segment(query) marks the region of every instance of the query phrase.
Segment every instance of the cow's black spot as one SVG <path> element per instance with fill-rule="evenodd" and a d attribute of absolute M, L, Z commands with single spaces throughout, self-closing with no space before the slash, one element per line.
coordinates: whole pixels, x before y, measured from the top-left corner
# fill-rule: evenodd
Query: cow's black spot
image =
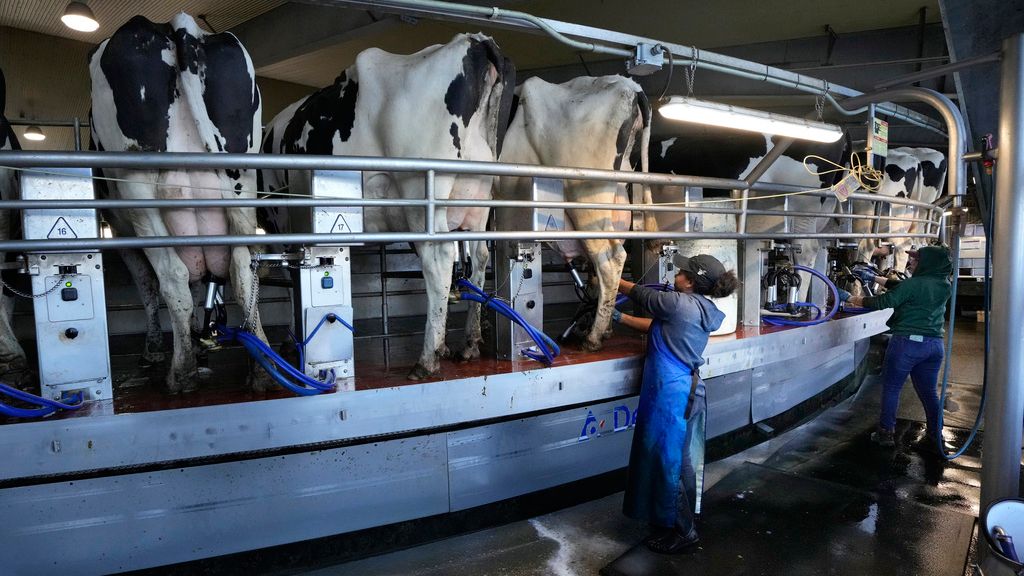
<path fill-rule="evenodd" d="M 924 186 L 941 190 L 943 185 L 947 168 L 947 162 L 944 158 L 937 167 L 932 161 L 924 161 L 920 163 L 921 175 Z"/>
<path fill-rule="evenodd" d="M 444 100 L 449 113 L 460 118 L 464 126 L 468 126 L 473 115 L 481 106 L 488 95 L 487 75 L 492 65 L 499 74 L 508 66 L 512 66 L 510 62 L 506 62 L 492 41 L 482 42 L 474 38 L 469 38 L 469 46 L 462 60 L 462 72 L 455 77 L 449 85 Z M 499 120 L 499 126 L 507 121 L 508 115 Z"/>
<path fill-rule="evenodd" d="M 348 141 L 351 136 L 355 119 L 355 108 L 358 97 L 358 82 L 354 79 L 349 79 L 346 71 L 337 78 L 334 83 L 311 94 L 298 108 L 286 126 L 282 139 L 281 152 L 288 153 L 331 154 L 333 150 L 333 138 L 336 133 L 342 142 Z M 301 140 L 307 122 L 311 126 L 304 144 Z"/>
<path fill-rule="evenodd" d="M 156 24 L 141 16 L 136 16 L 115 32 L 108 41 L 100 59 L 100 68 L 110 86 L 115 107 L 118 126 L 124 135 L 138 143 L 138 149 L 144 151 L 165 151 L 168 133 L 169 110 L 176 97 L 176 69 L 162 60 L 161 51 L 166 50 L 175 51 L 175 47 L 169 36 L 171 30 L 167 24 Z"/>
<path fill-rule="evenodd" d="M 236 193 L 240 193 L 242 189 L 243 188 L 241 183 L 237 183 L 234 185 L 234 189 Z"/>
<path fill-rule="evenodd" d="M 894 182 L 899 182 L 904 178 L 905 172 L 902 168 L 894 164 L 887 164 L 885 167 L 885 172 L 889 179 Z"/>
<path fill-rule="evenodd" d="M 457 151 L 457 156 L 461 159 L 461 144 L 458 131 L 458 127 L 457 123 L 453 122 L 450 127 L 450 133 L 453 139 L 453 144 Z"/>
<path fill-rule="evenodd" d="M 226 169 L 225 174 L 230 178 L 234 180 L 236 180 L 240 179 L 240 171 L 235 169 Z"/>
<path fill-rule="evenodd" d="M 651 138 L 650 151 L 650 172 L 728 178 L 737 178 L 751 163 L 751 159 L 758 160 L 767 154 L 768 147 L 763 135 L 756 133 L 744 133 L 728 129 L 692 124 L 673 124 L 659 126 L 659 136 Z M 839 164 L 846 155 L 846 142 L 841 139 L 835 143 L 825 144 L 797 140 L 791 144 L 783 155 L 801 163 L 808 155 L 817 155 Z M 818 180 L 823 188 L 833 185 L 841 173 L 822 174 Z M 675 142 L 661 155 L 662 142 L 676 137 Z M 704 193 L 716 193 L 729 191 L 706 188 Z M 818 170 L 826 170 L 832 166 L 823 166 Z M 638 146 L 633 152 L 638 153 Z"/>
<path fill-rule="evenodd" d="M 259 91 L 248 71 L 244 49 L 232 34 L 222 33 L 205 36 L 202 41 L 202 50 L 198 53 L 204 64 L 203 81 L 204 85 L 203 100 L 210 118 L 223 138 L 223 142 L 217 141 L 219 150 L 235 153 L 248 152 L 253 136 L 253 119 L 258 109 L 260 100 Z"/>

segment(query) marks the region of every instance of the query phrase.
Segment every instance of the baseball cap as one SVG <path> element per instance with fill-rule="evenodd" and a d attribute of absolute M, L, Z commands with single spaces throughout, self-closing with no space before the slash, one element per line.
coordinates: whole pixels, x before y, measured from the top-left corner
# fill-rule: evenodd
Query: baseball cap
<path fill-rule="evenodd" d="M 710 255 L 702 254 L 690 257 L 683 256 L 676 253 L 673 257 L 673 262 L 680 271 L 686 271 L 694 275 L 695 279 L 705 279 L 709 285 L 713 285 L 717 282 L 721 275 L 725 274 L 726 270 L 723 264 L 716 258 Z"/>

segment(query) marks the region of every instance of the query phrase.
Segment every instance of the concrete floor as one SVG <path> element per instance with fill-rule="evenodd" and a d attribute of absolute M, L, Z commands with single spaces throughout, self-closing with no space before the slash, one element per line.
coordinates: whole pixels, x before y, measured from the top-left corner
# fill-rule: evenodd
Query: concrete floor
<path fill-rule="evenodd" d="M 606 570 L 606 574 L 647 573 L 653 574 L 694 573 L 683 563 L 653 557 L 654 564 L 639 569 L 622 558 L 643 553 L 633 548 L 646 534 L 645 526 L 621 516 L 622 493 L 617 494 L 533 518 L 400 551 L 312 571 L 290 570 L 287 574 L 332 575 L 443 575 L 488 576 L 549 575 L 564 576 L 597 574 L 612 563 L 623 570 Z M 978 447 L 949 465 L 930 465 L 905 445 L 888 455 L 875 453 L 865 440 L 876 420 L 879 388 L 877 377 L 870 377 L 859 393 L 853 398 L 829 410 L 825 415 L 735 456 L 709 464 L 706 476 L 709 520 L 716 512 L 710 495 L 721 481 L 750 467 L 749 463 L 769 466 L 775 472 L 838 483 L 880 500 L 887 494 L 962 518 L 978 515 Z M 947 407 L 947 441 L 959 442 L 975 417 L 982 378 L 983 324 L 964 321 L 957 326 L 951 377 L 952 392 Z M 901 401 L 899 432 L 903 443 L 908 444 L 923 428 L 923 414 L 909 384 Z M 914 550 L 910 553 L 922 556 L 913 562 L 920 568 L 938 560 L 937 553 L 953 553 L 956 574 L 962 571 L 967 550 Z M 706 573 L 770 573 L 763 566 Z M 705 542 L 701 553 L 711 558 L 721 543 Z M 743 542 L 730 542 L 730 553 L 743 546 Z M 893 567 L 892 573 L 905 573 L 906 567 Z M 777 562 L 786 562 L 781 548 Z M 862 456 L 871 460 L 865 467 Z M 763 558 L 769 565 L 774 558 Z"/>

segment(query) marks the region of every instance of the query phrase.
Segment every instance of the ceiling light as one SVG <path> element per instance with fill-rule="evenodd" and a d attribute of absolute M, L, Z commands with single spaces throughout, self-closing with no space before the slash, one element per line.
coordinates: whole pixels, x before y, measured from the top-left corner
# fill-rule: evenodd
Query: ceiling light
<path fill-rule="evenodd" d="M 26 129 L 23 134 L 24 138 L 28 140 L 35 141 L 41 141 L 45 140 L 46 136 L 38 126 L 34 125 L 29 125 Z"/>
<path fill-rule="evenodd" d="M 67 6 L 61 19 L 64 24 L 73 30 L 85 32 L 92 32 L 97 30 L 99 25 L 92 11 L 84 2 L 72 1 Z"/>
<path fill-rule="evenodd" d="M 696 99 L 691 97 L 673 96 L 659 108 L 660 114 L 668 119 L 789 137 L 826 143 L 837 142 L 842 136 L 842 131 L 840 127 L 826 123 Z"/>

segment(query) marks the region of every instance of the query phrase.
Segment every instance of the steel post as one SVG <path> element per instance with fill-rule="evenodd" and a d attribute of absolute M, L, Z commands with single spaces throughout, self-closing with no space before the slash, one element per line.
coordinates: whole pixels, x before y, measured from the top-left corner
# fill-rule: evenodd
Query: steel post
<path fill-rule="evenodd" d="M 1005 40 L 1003 48 L 999 130 L 1000 160 L 997 167 L 995 198 L 995 228 L 1001 234 L 992 251 L 992 286 L 991 343 L 987 363 L 990 384 L 985 413 L 985 444 L 982 456 L 980 510 L 985 510 L 990 503 L 999 499 L 1019 496 L 1020 468 L 1024 419 L 1024 317 L 1020 304 L 1024 296 L 1024 33 Z"/>

